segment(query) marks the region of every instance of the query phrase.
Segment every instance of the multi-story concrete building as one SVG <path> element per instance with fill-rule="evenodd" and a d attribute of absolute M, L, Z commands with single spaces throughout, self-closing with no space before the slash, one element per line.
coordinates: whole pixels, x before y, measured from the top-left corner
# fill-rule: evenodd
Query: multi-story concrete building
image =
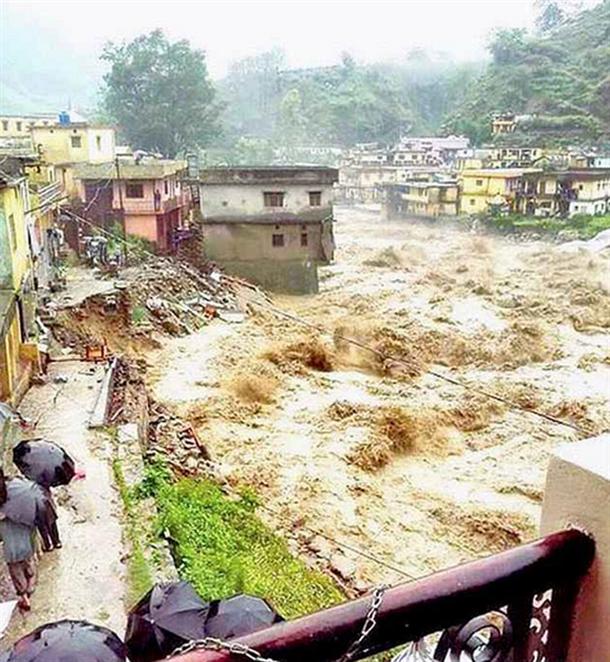
<path fill-rule="evenodd" d="M 180 180 L 186 165 L 183 161 L 148 158 L 136 159 L 121 159 L 117 162 L 92 164 L 88 163 L 75 166 L 74 174 L 78 196 L 84 206 L 83 214 L 103 227 L 110 228 L 115 221 L 123 224 L 126 234 L 142 238 L 152 243 L 160 253 L 173 252 L 176 230 L 180 227 L 188 206 L 188 200 Z"/>
<path fill-rule="evenodd" d="M 76 196 L 78 192 L 74 178 L 74 165 L 85 163 L 101 164 L 114 161 L 116 155 L 115 150 L 116 145 L 115 130 L 111 127 L 94 125 L 86 122 L 73 122 L 65 121 L 51 126 L 34 126 L 30 132 L 34 148 L 45 162 L 56 166 L 59 181 L 66 192 L 71 196 Z"/>
<path fill-rule="evenodd" d="M 32 370 L 38 359 L 36 344 L 32 341 L 35 334 L 35 284 L 33 274 L 29 232 L 27 219 L 31 204 L 27 181 L 23 171 L 23 164 L 19 159 L 4 157 L 0 174 L 0 401 L 7 401 L 12 404 L 16 404 L 27 388 Z"/>
<path fill-rule="evenodd" d="M 44 127 L 56 125 L 59 121 L 58 114 L 54 113 L 34 113 L 30 114 L 0 114 L 0 137 L 19 137 L 28 135 L 33 127 Z"/>
<path fill-rule="evenodd" d="M 541 172 L 541 170 L 531 169 L 509 168 L 507 169 L 485 169 L 465 170 L 460 173 L 460 211 L 465 214 L 485 213 L 492 210 L 507 211 L 516 211 L 516 204 L 517 196 L 521 189 L 524 175 Z"/>
<path fill-rule="evenodd" d="M 401 215 L 426 218 L 453 217 L 458 214 L 458 186 L 457 181 L 410 181 L 406 183 L 390 184 L 385 187 L 387 213 L 389 217 Z"/>
<path fill-rule="evenodd" d="M 273 290 L 297 293 L 312 293 L 318 291 L 318 265 L 332 262 L 334 255 L 333 219 L 333 186 L 338 179 L 338 171 L 332 168 L 317 166 L 290 166 L 286 167 L 248 167 L 214 168 L 202 170 L 199 177 L 201 211 L 203 218 L 204 248 L 206 257 L 222 266 L 230 273 L 247 278 Z"/>

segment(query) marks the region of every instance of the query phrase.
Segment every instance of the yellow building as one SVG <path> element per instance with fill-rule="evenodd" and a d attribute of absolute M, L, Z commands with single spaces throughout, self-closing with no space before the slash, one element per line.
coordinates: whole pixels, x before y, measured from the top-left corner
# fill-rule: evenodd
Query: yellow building
<path fill-rule="evenodd" d="M 99 163 L 112 161 L 115 157 L 115 149 L 116 145 L 114 128 L 92 125 L 85 122 L 78 122 L 44 127 L 36 126 L 31 129 L 31 133 L 34 147 L 45 161 L 51 164 L 74 163 Z"/>
<path fill-rule="evenodd" d="M 494 209 L 513 211 L 515 207 L 516 196 L 522 186 L 523 176 L 529 173 L 542 172 L 537 169 L 527 169 L 511 168 L 509 169 L 484 169 L 464 170 L 460 174 L 461 212 L 468 214 L 484 213 Z"/>
<path fill-rule="evenodd" d="M 109 173 L 113 167 L 116 151 L 116 142 L 115 131 L 112 127 L 96 126 L 82 121 L 45 127 L 36 126 L 31 129 L 31 134 L 34 148 L 38 153 L 45 163 L 56 166 L 57 178 L 66 192 L 71 197 L 77 196 L 78 192 L 74 177 L 74 165 L 81 163 L 109 163 Z"/>
<path fill-rule="evenodd" d="M 27 218 L 30 203 L 27 182 L 23 175 L 21 161 L 8 157 L 4 159 L 0 177 L 0 400 L 16 404 L 27 388 L 32 371 L 38 360 L 36 345 L 33 340 L 35 335 L 35 295 L 28 235 Z"/>
<path fill-rule="evenodd" d="M 0 114 L 0 137 L 19 137 L 28 135 L 33 127 L 39 127 L 50 126 L 58 123 L 58 115 L 54 113 L 35 113 L 27 115 L 19 114 Z"/>

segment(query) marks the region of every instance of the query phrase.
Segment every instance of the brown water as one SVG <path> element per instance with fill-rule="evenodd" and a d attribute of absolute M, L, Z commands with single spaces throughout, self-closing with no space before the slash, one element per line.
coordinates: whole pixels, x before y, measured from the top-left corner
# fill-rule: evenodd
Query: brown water
<path fill-rule="evenodd" d="M 535 537 L 549 452 L 558 444 L 579 438 L 578 432 L 505 407 L 488 415 L 480 400 L 471 400 L 467 392 L 424 373 L 412 380 L 391 367 L 380 375 L 364 352 L 333 344 L 332 335 L 322 339 L 336 361 L 331 373 L 274 365 L 263 356 L 271 349 L 280 352 L 288 340 L 309 339 L 317 333 L 266 312 L 251 316 L 244 324 L 231 326 L 217 322 L 190 337 L 170 340 L 149 359 L 153 395 L 193 421 L 230 482 L 255 486 L 275 514 L 263 513 L 271 525 L 286 534 L 302 552 L 342 570 L 354 585 L 398 581 L 401 575 L 312 533 L 311 529 L 364 550 L 416 577 Z M 473 236 L 466 231 L 407 222 L 383 222 L 377 213 L 339 209 L 336 230 L 338 246 L 336 263 L 322 270 L 322 292 L 315 297 L 275 297 L 275 304 L 325 328 L 371 342 L 399 331 L 401 351 L 428 352 L 425 364 L 477 387 L 485 387 L 594 430 L 607 429 L 610 394 L 608 256 L 585 252 L 568 256 L 545 242 L 517 243 L 500 238 Z M 397 407 L 420 419 L 413 450 L 393 453 L 386 465 L 373 471 L 360 468 L 353 460 L 354 450 L 377 435 L 376 416 L 387 407 Z M 272 403 L 244 402 L 234 394 L 249 375 L 258 375 Z M 433 413 L 450 409 L 484 416 L 477 426 L 446 424 Z M 343 417 L 332 414 L 334 403 L 348 403 L 355 413 Z"/>

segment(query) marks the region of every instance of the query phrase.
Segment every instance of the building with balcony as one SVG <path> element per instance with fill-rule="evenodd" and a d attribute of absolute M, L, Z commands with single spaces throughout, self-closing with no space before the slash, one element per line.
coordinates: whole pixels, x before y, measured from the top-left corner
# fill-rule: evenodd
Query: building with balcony
<path fill-rule="evenodd" d="M 486 213 L 491 211 L 512 212 L 517 208 L 516 200 L 521 188 L 524 175 L 542 172 L 541 170 L 531 169 L 512 168 L 500 169 L 483 169 L 463 170 L 460 174 L 460 194 L 461 198 L 460 209 L 461 213 L 468 214 Z"/>
<path fill-rule="evenodd" d="M 458 212 L 458 185 L 456 180 L 438 181 L 431 180 L 427 181 L 410 181 L 402 183 L 390 184 L 385 187 L 385 204 L 388 217 L 405 216 L 427 218 L 450 217 L 456 216 Z"/>
<path fill-rule="evenodd" d="M 565 205 L 559 210 L 563 213 L 571 217 L 579 214 L 593 215 L 602 215 L 610 212 L 610 169 L 596 168 L 595 169 L 573 170 L 558 173 L 558 184 L 562 200 L 567 201 L 567 209 Z"/>
<path fill-rule="evenodd" d="M 200 202 L 203 221 L 204 247 L 206 258 L 220 264 L 230 273 L 247 278 L 273 290 L 297 293 L 318 292 L 318 264 L 328 264 L 334 258 L 333 213 L 333 186 L 339 177 L 336 169 L 320 166 L 292 166 L 288 167 L 255 167 L 213 168 L 202 170 L 199 177 Z"/>
<path fill-rule="evenodd" d="M 527 173 L 523 175 L 516 201 L 516 211 L 531 216 L 553 216 L 572 217 L 580 214 L 589 215 L 602 215 L 610 212 L 610 169 L 570 169 Z"/>
<path fill-rule="evenodd" d="M 82 205 L 81 215 L 108 230 L 117 222 L 123 225 L 126 234 L 147 240 L 161 253 L 174 252 L 176 232 L 180 226 L 188 210 L 188 198 L 180 180 L 186 165 L 182 161 L 146 158 L 122 159 L 116 162 L 93 164 L 88 163 L 75 166 L 74 173 L 78 195 Z"/>

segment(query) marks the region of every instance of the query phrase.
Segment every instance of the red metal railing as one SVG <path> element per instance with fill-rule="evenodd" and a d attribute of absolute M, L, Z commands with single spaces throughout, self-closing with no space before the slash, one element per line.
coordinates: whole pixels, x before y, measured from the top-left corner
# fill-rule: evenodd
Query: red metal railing
<path fill-rule="evenodd" d="M 570 634 L 573 605 L 581 578 L 588 570 L 594 557 L 595 541 L 580 531 L 568 529 L 506 552 L 471 562 L 389 589 L 386 593 L 377 616 L 377 624 L 354 659 L 360 659 L 419 639 L 426 635 L 466 624 L 480 622 L 470 620 L 494 610 L 502 612 L 511 638 L 512 662 L 531 662 L 535 660 L 561 662 L 565 660 Z M 358 636 L 370 605 L 370 596 L 295 620 L 283 623 L 236 640 L 279 662 L 330 662 L 340 657 Z M 172 658 L 176 662 L 225 662 L 244 659 L 225 652 L 196 651 Z M 501 660 L 506 658 L 489 656 L 476 659 Z"/>

